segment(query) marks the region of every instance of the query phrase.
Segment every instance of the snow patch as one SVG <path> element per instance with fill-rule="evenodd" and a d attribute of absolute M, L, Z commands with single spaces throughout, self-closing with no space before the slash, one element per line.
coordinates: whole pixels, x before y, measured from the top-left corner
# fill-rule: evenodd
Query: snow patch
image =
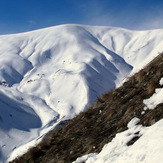
<path fill-rule="evenodd" d="M 150 109 L 154 109 L 158 104 L 163 103 L 163 88 L 157 88 L 156 90 L 155 88 L 155 93 L 148 99 L 143 100 L 143 103 Z M 163 78 L 161 78 L 160 82 L 160 86 L 161 84 L 162 86 Z"/>
<path fill-rule="evenodd" d="M 163 85 L 163 79 L 162 77 L 159 83 L 161 84 L 159 85 Z"/>
<path fill-rule="evenodd" d="M 79 158 L 75 161 L 72 163 L 83 163 L 81 162 L 90 163 L 129 163 L 134 162 L 132 163 L 142 162 L 155 163 L 162 162 L 163 160 L 163 154 L 162 156 L 163 150 L 162 146 L 163 142 L 163 119 L 159 121 L 153 125 L 149 127 L 144 127 L 140 125 L 135 125 L 133 124 L 137 123 L 138 119 L 137 118 L 132 120 L 131 121 L 128 125 L 130 128 L 127 130 L 121 133 L 116 134 L 116 137 L 109 143 L 104 146 L 102 150 L 99 154 L 90 154 Z M 135 137 L 136 136 L 141 137 L 132 145 L 127 147 L 127 143 Z"/>

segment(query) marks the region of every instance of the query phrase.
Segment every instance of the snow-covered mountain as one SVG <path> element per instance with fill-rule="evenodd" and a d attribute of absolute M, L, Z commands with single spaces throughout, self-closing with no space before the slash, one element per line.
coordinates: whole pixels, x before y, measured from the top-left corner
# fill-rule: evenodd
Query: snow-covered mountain
<path fill-rule="evenodd" d="M 158 53 L 162 51 L 161 46 L 163 42 L 163 30 L 139 31 L 133 31 L 125 29 L 109 27 L 98 27 L 78 25 L 62 25 L 30 32 L 18 34 L 0 36 L 0 125 L 0 161 L 3 162 L 9 158 L 11 159 L 27 150 L 31 145 L 35 144 L 40 137 L 45 134 L 51 129 L 57 126 L 60 122 L 73 117 L 91 105 L 99 96 L 121 84 L 124 78 L 132 72 L 136 71 L 153 59 Z"/>
<path fill-rule="evenodd" d="M 163 122 L 163 71 L 163 53 L 161 53 L 141 70 L 130 77 L 119 87 L 102 95 L 96 101 L 91 107 L 70 120 L 65 124 L 53 130 L 37 145 L 29 150 L 23 155 L 11 162 L 14 163 L 60 163 L 58 162 L 67 163 L 84 163 L 82 162 L 91 163 L 113 163 L 121 162 L 128 163 L 133 162 L 137 163 L 141 162 L 146 163 L 146 162 L 157 163 L 163 161 L 162 150 L 162 141 L 163 132 L 162 128 Z"/>

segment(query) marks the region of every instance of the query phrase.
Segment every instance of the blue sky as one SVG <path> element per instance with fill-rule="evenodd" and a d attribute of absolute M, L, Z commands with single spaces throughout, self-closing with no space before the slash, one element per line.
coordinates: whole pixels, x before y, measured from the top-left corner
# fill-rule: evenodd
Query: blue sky
<path fill-rule="evenodd" d="M 0 0 L 0 34 L 16 33 L 20 32 L 29 31 L 42 28 L 63 24 L 81 24 L 103 26 L 113 26 L 127 28 L 137 30 L 153 29 L 158 28 L 163 28 L 163 0 Z"/>

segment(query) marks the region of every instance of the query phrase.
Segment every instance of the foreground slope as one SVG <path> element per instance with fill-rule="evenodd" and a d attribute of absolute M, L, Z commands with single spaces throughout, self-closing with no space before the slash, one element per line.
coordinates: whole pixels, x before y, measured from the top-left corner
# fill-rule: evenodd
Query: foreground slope
<path fill-rule="evenodd" d="M 118 86 L 127 75 L 132 71 L 139 69 L 153 58 L 159 54 L 163 40 L 163 30 L 143 31 L 132 31 L 120 28 L 106 27 L 96 27 L 77 25 L 63 25 L 30 32 L 18 34 L 0 36 L 0 95 L 0 132 L 1 136 L 0 145 L 1 143 L 0 159 L 3 163 L 9 156 L 15 157 L 27 150 L 29 146 L 37 143 L 38 137 L 41 137 L 64 120 L 71 119 L 92 104 L 100 96 L 104 93 Z M 22 119 L 23 115 L 27 118 Z M 28 120 L 32 122 L 27 123 Z"/>
<path fill-rule="evenodd" d="M 104 95 L 97 100 L 95 104 L 86 111 L 73 118 L 70 122 L 55 130 L 44 139 L 44 141 L 37 146 L 31 149 L 21 157 L 13 161 L 15 163 L 24 162 L 37 163 L 56 163 L 54 162 L 68 163 L 74 161 L 77 163 L 88 162 L 119 162 L 124 161 L 128 162 L 133 161 L 149 161 L 153 162 L 162 161 L 162 147 L 160 143 L 162 142 L 162 135 L 163 103 L 162 94 L 163 96 L 163 53 L 162 53 L 143 69 L 130 78 L 120 87 Z M 113 139 L 111 143 L 104 147 L 102 152 L 98 155 L 94 154 L 87 155 L 81 158 L 78 157 L 89 153 L 100 152 L 104 145 L 112 140 Z M 146 128 L 142 126 L 150 126 L 154 126 Z M 150 161 L 151 156 L 156 156 L 151 160 Z M 135 153 L 134 149 L 140 151 Z M 140 146 L 144 144 L 146 148 Z M 155 134 L 151 133 L 155 131 L 157 132 Z M 118 136 L 118 132 L 122 132 Z M 156 151 L 153 151 L 153 146 Z M 116 138 L 113 137 L 117 134 Z M 136 126 L 137 122 L 139 126 Z M 155 140 L 150 140 L 151 138 Z"/>

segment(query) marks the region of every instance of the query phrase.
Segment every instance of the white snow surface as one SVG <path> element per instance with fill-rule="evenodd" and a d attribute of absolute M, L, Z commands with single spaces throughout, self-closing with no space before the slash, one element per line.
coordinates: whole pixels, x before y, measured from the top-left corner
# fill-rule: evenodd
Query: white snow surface
<path fill-rule="evenodd" d="M 163 103 L 163 88 L 160 88 L 156 89 L 154 94 L 148 99 L 143 100 L 143 102 L 147 107 L 149 109 L 154 109 L 158 104 Z"/>
<path fill-rule="evenodd" d="M 160 83 L 160 85 L 163 85 L 163 78 L 161 78 Z"/>
<path fill-rule="evenodd" d="M 154 109 L 157 105 L 163 103 L 163 88 L 157 88 L 156 90 L 155 88 L 155 93 L 148 99 L 143 100 L 143 103 L 147 106 L 145 106 L 144 110 L 150 109 Z M 161 84 L 159 85 L 163 85 L 163 78 L 161 78 L 159 83 Z"/>
<path fill-rule="evenodd" d="M 50 130 L 58 125 L 62 121 L 72 118 L 92 104 L 99 96 L 121 84 L 124 78 L 132 72 L 137 71 L 154 58 L 162 51 L 163 37 L 163 29 L 144 31 L 133 31 L 121 28 L 88 26 L 80 25 L 62 25 L 24 33 L 0 36 L 0 162 L 4 162 L 7 160 L 11 160 L 23 153 L 31 146 L 37 143 L 38 138 L 45 134 Z"/>
<path fill-rule="evenodd" d="M 72 163 L 83 163 L 81 162 L 90 163 L 141 163 L 159 163 L 163 162 L 163 154 L 162 156 L 163 150 L 162 146 L 163 142 L 163 119 L 159 121 L 153 125 L 149 127 L 144 127 L 140 125 L 136 125 L 135 121 L 136 122 L 138 122 L 138 118 L 135 118 L 130 121 L 128 126 L 130 126 L 127 130 L 121 133 L 116 134 L 116 137 L 109 143 L 104 146 L 102 150 L 99 154 L 93 153 L 84 156 L 79 158 L 75 161 Z M 129 146 L 126 144 L 136 136 L 140 137 L 133 145 Z"/>
<path fill-rule="evenodd" d="M 159 163 L 163 162 L 163 119 L 162 119 L 153 125 L 149 127 L 144 127 L 141 125 L 136 125 L 139 123 L 139 119 L 135 117 L 127 124 L 128 130 L 125 131 L 120 133 L 117 133 L 115 137 L 112 141 L 105 145 L 99 154 L 95 153 L 91 153 L 78 158 L 72 163 L 83 163 L 81 162 L 90 163 L 143 163 Z M 161 88 L 156 88 L 154 93 L 150 98 L 143 101 L 146 105 L 147 106 L 144 108 L 143 115 L 147 109 L 154 109 L 158 104 L 163 103 L 163 89 Z M 128 146 L 127 143 L 131 141 L 131 140 L 136 137 L 140 138 L 132 145 Z M 162 78 L 161 77 L 160 81 L 160 85 L 162 85 Z"/>

